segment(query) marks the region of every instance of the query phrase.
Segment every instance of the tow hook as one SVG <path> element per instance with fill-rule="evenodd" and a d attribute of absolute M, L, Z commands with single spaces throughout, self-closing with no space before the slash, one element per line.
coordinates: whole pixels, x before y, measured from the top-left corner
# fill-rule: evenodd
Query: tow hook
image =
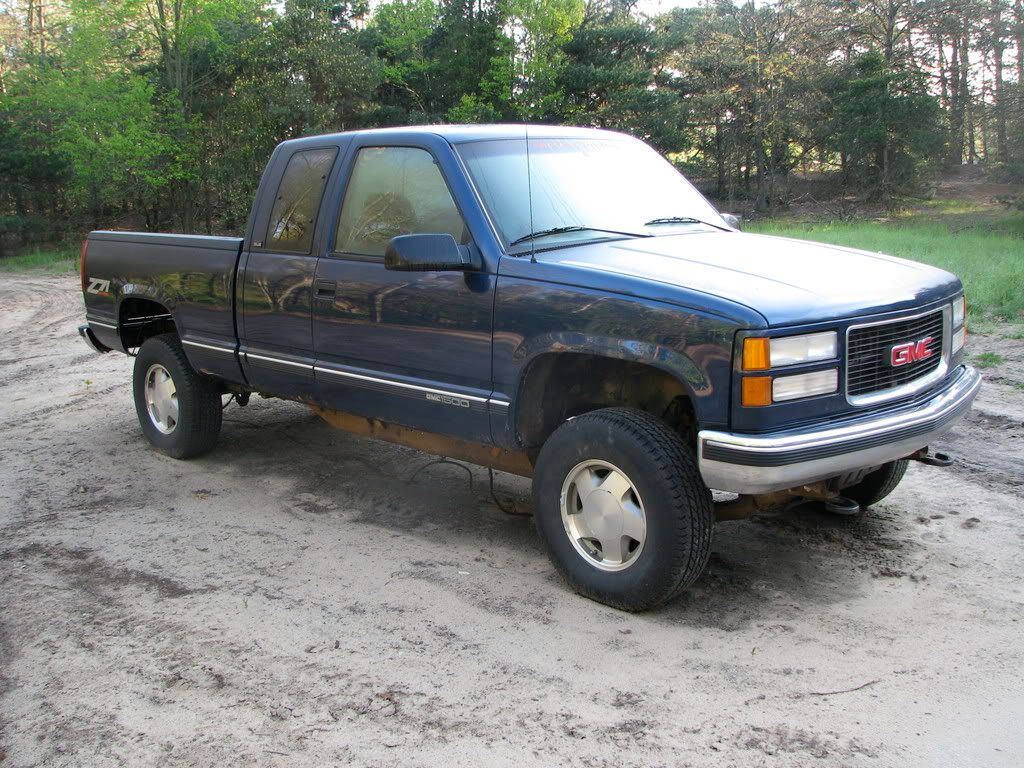
<path fill-rule="evenodd" d="M 937 452 L 931 452 L 929 447 L 925 447 L 907 457 L 910 460 L 918 461 L 929 466 L 940 467 L 948 467 L 953 463 L 953 459 L 948 454 Z"/>

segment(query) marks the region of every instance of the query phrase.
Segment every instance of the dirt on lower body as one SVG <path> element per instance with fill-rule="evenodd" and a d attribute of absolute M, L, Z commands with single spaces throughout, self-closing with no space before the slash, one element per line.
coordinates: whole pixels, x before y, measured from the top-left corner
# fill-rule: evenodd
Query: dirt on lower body
<path fill-rule="evenodd" d="M 1015 341 L 967 420 L 937 446 L 959 459 L 946 471 L 913 465 L 901 487 L 878 507 L 854 519 L 828 516 L 813 504 L 718 526 L 710 570 L 680 599 L 649 614 L 629 615 L 577 597 L 565 586 L 546 559 L 530 519 L 503 514 L 490 500 L 486 471 L 436 463 L 424 453 L 336 433 L 299 405 L 255 398 L 247 408 L 228 407 L 220 446 L 203 459 L 181 463 L 154 452 L 141 436 L 131 400 L 129 358 L 89 353 L 74 331 L 83 313 L 74 277 L 7 276 L 0 291 L 0 765 L 7 766 L 491 765 L 684 766 L 1019 766 L 1024 755 L 1024 530 L 1022 492 L 1024 393 L 1018 386 L 1024 343 Z M 499 474 L 498 489 L 528 508 L 528 484 Z"/>

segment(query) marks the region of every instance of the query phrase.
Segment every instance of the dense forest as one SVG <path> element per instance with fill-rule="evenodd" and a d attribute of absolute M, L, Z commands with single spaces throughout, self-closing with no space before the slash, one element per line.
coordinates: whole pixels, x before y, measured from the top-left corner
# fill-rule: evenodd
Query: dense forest
<path fill-rule="evenodd" d="M 1024 177 L 1024 0 L 785 0 L 743 3 L 719 0 L 648 16 L 624 0 L 354 0 L 0 0 L 0 241 L 9 249 L 66 238 L 88 228 L 128 226 L 191 232 L 237 231 L 242 226 L 262 168 L 274 145 L 285 138 L 365 127 L 443 122 L 523 121 L 597 126 L 629 132 L 648 141 L 715 196 L 767 211 L 786 204 L 792 177 L 826 179 L 847 194 L 871 201 L 924 193 L 934 172 L 961 164 L 985 164 L 995 176 Z"/>

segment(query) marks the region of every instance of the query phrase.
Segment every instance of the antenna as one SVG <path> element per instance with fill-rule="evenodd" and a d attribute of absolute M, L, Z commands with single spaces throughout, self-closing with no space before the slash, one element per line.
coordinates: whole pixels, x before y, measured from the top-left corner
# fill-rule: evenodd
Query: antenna
<path fill-rule="evenodd" d="M 532 199 L 532 181 L 530 157 L 529 130 L 528 122 L 524 127 L 526 142 L 526 151 L 528 190 L 529 220 L 530 224 L 529 231 L 531 233 L 535 232 Z M 535 252 L 535 239 L 531 237 L 530 242 L 530 257 L 531 263 L 536 263 Z"/>

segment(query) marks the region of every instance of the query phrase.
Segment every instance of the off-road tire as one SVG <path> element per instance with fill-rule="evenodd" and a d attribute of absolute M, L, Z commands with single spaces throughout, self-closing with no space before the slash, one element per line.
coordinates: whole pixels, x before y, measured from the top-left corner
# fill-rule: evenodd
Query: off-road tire
<path fill-rule="evenodd" d="M 210 451 L 217 442 L 222 422 L 222 405 L 220 392 L 215 382 L 193 369 L 187 358 L 176 334 L 168 333 L 149 338 L 142 345 L 135 359 L 133 378 L 134 397 L 138 418 L 144 435 L 154 447 L 173 458 L 184 459 L 195 457 Z M 178 421 L 172 432 L 166 435 L 155 426 L 149 414 L 145 393 L 145 377 L 153 364 L 161 364 L 170 375 L 175 385 L 178 407 Z"/>
<path fill-rule="evenodd" d="M 867 508 L 887 497 L 897 486 L 903 478 L 909 463 L 906 459 L 903 459 L 888 463 L 865 476 L 861 481 L 850 487 L 843 489 L 842 494 L 860 504 L 862 508 Z"/>
<path fill-rule="evenodd" d="M 642 611 L 672 599 L 701 575 L 710 557 L 714 517 L 712 495 L 702 480 L 694 460 L 679 435 L 660 420 L 640 410 L 628 408 L 608 408 L 581 415 L 563 424 L 547 439 L 538 456 L 533 483 L 536 526 L 554 565 L 580 595 L 628 611 Z M 566 531 L 561 514 L 561 491 L 568 474 L 581 462 L 592 460 L 606 461 L 626 472 L 643 501 L 647 530 L 644 544 L 635 561 L 623 570 L 612 572 L 600 570 L 578 552 Z"/>

